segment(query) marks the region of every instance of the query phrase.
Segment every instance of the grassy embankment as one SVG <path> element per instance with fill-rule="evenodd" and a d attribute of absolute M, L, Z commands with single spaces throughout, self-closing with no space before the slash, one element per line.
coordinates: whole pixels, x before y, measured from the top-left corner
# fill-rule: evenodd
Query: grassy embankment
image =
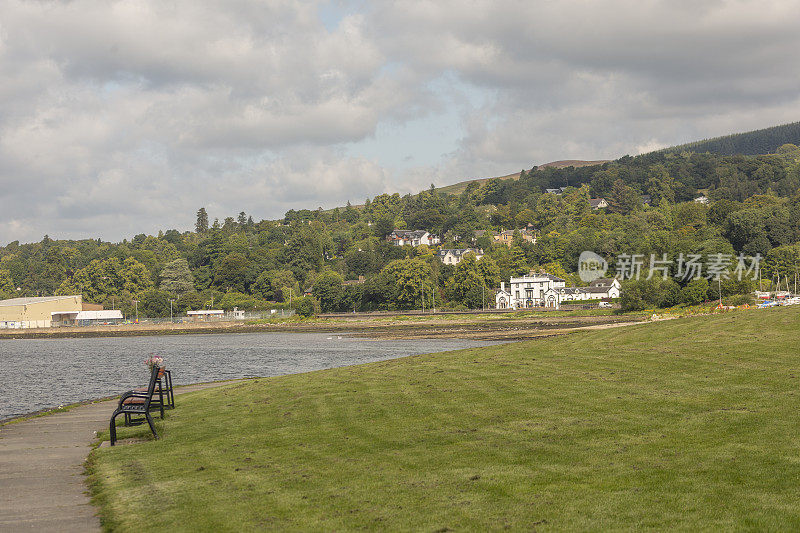
<path fill-rule="evenodd" d="M 399 530 L 493 530 L 646 528 L 800 530 L 800 309 L 783 308 L 698 317 L 613 329 L 581 332 L 563 337 L 431 355 L 248 382 L 184 396 L 162 425 L 164 439 L 95 451 L 90 460 L 91 479 L 106 527 L 121 530 Z M 141 428 L 125 428 L 123 435 L 143 435 Z"/>

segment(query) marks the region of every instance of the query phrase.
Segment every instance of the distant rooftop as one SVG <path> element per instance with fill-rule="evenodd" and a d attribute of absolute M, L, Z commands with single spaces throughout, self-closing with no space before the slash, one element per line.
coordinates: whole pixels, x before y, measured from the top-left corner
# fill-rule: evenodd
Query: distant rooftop
<path fill-rule="evenodd" d="M 0 300 L 0 306 L 10 306 L 27 305 L 44 302 L 64 300 L 68 299 L 81 298 L 81 295 L 70 295 L 68 296 L 57 296 L 35 297 L 27 297 L 15 298 L 4 300 Z"/>

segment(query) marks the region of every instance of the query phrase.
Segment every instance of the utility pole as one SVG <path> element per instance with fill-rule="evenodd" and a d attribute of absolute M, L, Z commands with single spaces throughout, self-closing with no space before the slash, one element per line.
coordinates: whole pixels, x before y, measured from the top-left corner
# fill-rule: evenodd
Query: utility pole
<path fill-rule="evenodd" d="M 135 305 L 135 309 L 136 321 L 137 325 L 139 321 L 138 310 L 138 305 L 139 301 L 137 300 L 132 300 L 132 304 L 133 302 Z"/>
<path fill-rule="evenodd" d="M 718 277 L 718 283 L 719 299 L 719 303 L 720 307 L 722 307 L 721 288 L 721 277 L 722 276 Z"/>
<path fill-rule="evenodd" d="M 175 301 L 174 299 L 170 299 L 170 315 L 171 323 L 173 320 L 173 304 Z"/>
<path fill-rule="evenodd" d="M 424 315 L 425 310 L 424 301 L 424 276 L 421 281 L 422 301 L 422 312 Z"/>

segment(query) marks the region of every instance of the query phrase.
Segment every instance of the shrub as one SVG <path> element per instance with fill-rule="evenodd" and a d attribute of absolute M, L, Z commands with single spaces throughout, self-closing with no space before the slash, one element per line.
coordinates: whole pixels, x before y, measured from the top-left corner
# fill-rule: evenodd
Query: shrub
<path fill-rule="evenodd" d="M 682 302 L 688 305 L 695 305 L 701 303 L 706 300 L 709 286 L 708 280 L 704 278 L 691 280 L 681 291 L 681 298 Z"/>
<path fill-rule="evenodd" d="M 295 299 L 293 302 L 294 307 L 298 316 L 305 317 L 312 317 L 315 313 L 315 307 L 316 307 L 314 298 L 306 296 Z"/>

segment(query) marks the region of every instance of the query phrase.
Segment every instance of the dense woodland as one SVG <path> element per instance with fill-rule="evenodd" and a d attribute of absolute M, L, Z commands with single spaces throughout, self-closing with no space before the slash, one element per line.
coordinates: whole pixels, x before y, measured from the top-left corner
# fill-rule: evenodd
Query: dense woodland
<path fill-rule="evenodd" d="M 708 152 L 720 155 L 733 155 L 737 154 L 754 155 L 773 153 L 781 146 L 785 144 L 797 144 L 800 137 L 800 122 L 786 124 L 749 132 L 735 134 L 694 142 L 665 149 L 661 152 L 679 153 L 689 151 L 700 153 Z"/>
<path fill-rule="evenodd" d="M 764 278 L 795 276 L 800 260 L 800 148 L 786 144 L 770 155 L 751 156 L 667 151 L 620 159 L 602 165 L 579 168 L 531 168 L 514 179 L 473 182 L 458 196 L 447 195 L 432 187 L 416 195 L 382 194 L 359 206 L 286 212 L 284 219 L 255 221 L 245 213 L 211 222 L 204 208 L 198 211 L 195 231 L 164 230 L 156 235 L 140 234 L 116 244 L 97 240 L 52 240 L 47 236 L 35 244 L 10 243 L 0 249 L 0 297 L 82 293 L 85 299 L 130 313 L 136 300 L 140 316 L 168 316 L 172 299 L 177 312 L 205 307 L 259 309 L 288 305 L 331 311 L 420 308 L 435 306 L 477 308 L 492 301 L 500 281 L 538 268 L 566 278 L 570 285 L 581 285 L 575 274 L 579 253 L 591 249 L 613 262 L 621 253 L 664 254 L 673 259 L 681 253 L 763 255 Z M 703 281 L 655 280 L 627 284 L 628 308 L 692 303 L 717 297 L 720 286 Z M 394 228 L 423 229 L 443 237 L 442 248 L 477 247 L 487 252 L 479 262 L 469 256 L 457 267 L 441 265 L 430 247 L 396 247 L 385 240 Z M 534 245 L 516 235 L 512 246 L 493 243 L 491 232 L 531 228 L 540 236 Z M 747 293 L 753 284 L 724 282 L 723 296 Z M 602 197 L 610 207 L 592 212 L 588 199 Z M 546 188 L 568 187 L 561 195 L 543 193 Z M 693 200 L 703 194 L 710 199 L 708 206 Z"/>

